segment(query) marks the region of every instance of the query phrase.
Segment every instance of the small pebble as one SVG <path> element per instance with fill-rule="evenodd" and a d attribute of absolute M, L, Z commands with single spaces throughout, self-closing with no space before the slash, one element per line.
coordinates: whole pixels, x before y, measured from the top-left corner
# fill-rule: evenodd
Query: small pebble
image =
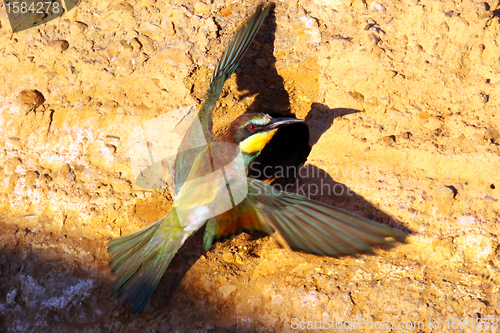
<path fill-rule="evenodd" d="M 454 199 L 458 193 L 458 192 L 454 186 L 444 186 L 440 188 L 439 189 L 440 193 L 441 193 L 443 198 L 449 198 Z"/>
<path fill-rule="evenodd" d="M 202 2 L 198 2 L 194 4 L 194 11 L 195 15 L 202 16 L 202 15 L 207 13 L 210 11 L 210 7 L 206 4 Z"/>
<path fill-rule="evenodd" d="M 154 39 L 162 39 L 164 34 L 162 28 L 156 25 L 152 24 L 148 22 L 144 22 L 140 24 L 140 25 L 137 29 L 137 31 L 145 35 Z"/>
<path fill-rule="evenodd" d="M 236 257 L 236 263 L 242 265 L 244 264 L 244 258 L 242 258 L 241 254 L 238 254 Z"/>
<path fill-rule="evenodd" d="M 73 23 L 72 21 L 71 27 L 72 27 L 80 31 L 80 32 L 88 28 L 88 25 L 82 22 L 78 21 L 74 21 Z"/>
<path fill-rule="evenodd" d="M 225 297 L 227 297 L 238 288 L 234 285 L 225 285 L 219 288 L 219 292 Z"/>
<path fill-rule="evenodd" d="M 45 99 L 41 93 L 39 91 L 35 90 L 24 90 L 19 93 L 20 100 L 25 104 L 33 106 L 36 110 L 36 108 L 44 103 Z"/>
<path fill-rule="evenodd" d="M 495 128 L 490 126 L 486 131 L 485 135 L 486 139 L 491 140 L 496 143 L 500 143 L 500 132 Z"/>
<path fill-rule="evenodd" d="M 63 51 L 69 48 L 69 44 L 67 41 L 63 40 L 54 40 L 49 42 L 46 44 L 50 47 L 62 50 Z"/>
<path fill-rule="evenodd" d="M 25 175 L 25 181 L 27 185 L 32 185 L 34 184 L 36 179 L 39 177 L 39 173 L 36 171 L 27 171 Z"/>
<path fill-rule="evenodd" d="M 71 168 L 69 164 L 64 164 L 60 169 L 58 175 L 63 178 L 67 176 L 71 171 Z"/>
<path fill-rule="evenodd" d="M 393 135 L 388 135 L 390 136 L 386 136 L 382 138 L 382 141 L 386 144 L 391 144 L 396 143 L 396 137 Z"/>
<path fill-rule="evenodd" d="M 229 263 L 230 263 L 234 262 L 234 258 L 233 254 L 229 252 L 225 252 L 223 255 L 223 260 Z"/>
<path fill-rule="evenodd" d="M 442 212 L 449 212 L 451 209 L 454 202 L 455 197 L 457 193 L 455 188 L 451 186 L 443 186 L 437 190 L 436 194 L 434 197 L 437 208 Z"/>
<path fill-rule="evenodd" d="M 220 10 L 220 14 L 224 17 L 228 17 L 229 16 L 232 14 L 232 8 L 233 7 L 230 6 L 226 7 Z"/>
<path fill-rule="evenodd" d="M 128 42 L 125 40 L 120 40 L 120 43 L 124 50 L 129 51 L 133 51 L 134 47 Z"/>
<path fill-rule="evenodd" d="M 110 153 L 115 153 L 117 149 L 117 147 L 111 144 L 106 144 L 105 146 L 112 152 Z"/>
<path fill-rule="evenodd" d="M 134 11 L 134 7 L 130 4 L 124 1 L 117 1 L 115 2 L 111 2 L 110 6 L 109 8 L 115 11 L 128 12 L 132 12 Z"/>
<path fill-rule="evenodd" d="M 364 95 L 356 91 L 350 91 L 349 94 L 352 98 L 361 103 L 363 103 L 365 98 L 364 99 Z"/>
<path fill-rule="evenodd" d="M 387 111 L 388 118 L 389 117 L 391 119 L 400 119 L 405 118 L 404 114 L 401 112 L 393 108 L 392 108 Z"/>
<path fill-rule="evenodd" d="M 142 45 L 137 38 L 133 38 L 129 40 L 129 44 L 133 47 L 134 51 L 135 49 L 136 51 L 141 49 L 142 47 Z"/>
<path fill-rule="evenodd" d="M 479 4 L 479 9 L 486 11 L 489 11 L 490 9 L 490 7 L 488 3 L 487 2 L 483 2 Z"/>
<path fill-rule="evenodd" d="M 412 133 L 410 132 L 405 132 L 402 134 L 402 138 L 405 139 L 410 139 L 412 135 Z"/>
<path fill-rule="evenodd" d="M 162 29 L 167 32 L 170 36 L 174 36 L 176 33 L 173 23 L 169 20 L 168 19 L 164 19 L 161 24 Z"/>

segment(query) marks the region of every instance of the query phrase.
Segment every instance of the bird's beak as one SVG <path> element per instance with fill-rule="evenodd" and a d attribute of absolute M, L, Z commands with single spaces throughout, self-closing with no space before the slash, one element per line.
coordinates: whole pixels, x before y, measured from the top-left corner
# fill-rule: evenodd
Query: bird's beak
<path fill-rule="evenodd" d="M 303 123 L 304 121 L 305 120 L 288 117 L 282 117 L 278 118 L 273 118 L 273 121 L 266 127 L 270 130 L 277 129 L 286 126 L 296 123 Z"/>

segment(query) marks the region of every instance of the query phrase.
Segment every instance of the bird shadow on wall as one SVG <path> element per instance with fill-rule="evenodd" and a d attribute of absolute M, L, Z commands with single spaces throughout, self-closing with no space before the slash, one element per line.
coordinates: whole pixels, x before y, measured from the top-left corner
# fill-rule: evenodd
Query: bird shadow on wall
<path fill-rule="evenodd" d="M 272 180 L 272 184 L 282 189 L 288 185 L 289 189 L 312 199 L 320 200 L 357 213 L 408 232 L 398 221 L 378 209 L 344 184 L 334 181 L 328 173 L 318 167 L 310 165 L 300 169 L 306 161 L 311 149 L 336 120 L 362 111 L 349 108 L 332 108 L 320 103 L 312 103 L 305 119 L 305 123 L 292 125 L 281 128 L 255 160 L 249 167 L 249 177 Z M 274 47 L 277 26 L 274 11 L 271 11 L 269 16 L 264 23 L 246 57 L 243 58 L 236 80 L 239 91 L 249 91 L 244 96 L 255 96 L 254 100 L 246 112 L 265 112 L 270 114 L 274 117 L 287 116 L 293 116 L 291 112 L 290 96 L 285 87 L 283 78 L 279 74 L 275 66 Z M 308 193 L 300 193 L 303 188 L 313 189 Z M 300 177 L 299 173 L 306 174 L 306 177 Z M 290 172 L 283 172 L 283 170 L 293 170 Z"/>

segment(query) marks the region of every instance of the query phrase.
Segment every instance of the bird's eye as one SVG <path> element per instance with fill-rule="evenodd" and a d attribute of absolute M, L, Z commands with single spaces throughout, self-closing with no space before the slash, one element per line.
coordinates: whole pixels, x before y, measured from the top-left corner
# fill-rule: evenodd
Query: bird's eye
<path fill-rule="evenodd" d="M 250 124 L 249 126 L 248 124 L 248 129 L 252 131 L 256 130 L 256 125 L 252 124 Z"/>

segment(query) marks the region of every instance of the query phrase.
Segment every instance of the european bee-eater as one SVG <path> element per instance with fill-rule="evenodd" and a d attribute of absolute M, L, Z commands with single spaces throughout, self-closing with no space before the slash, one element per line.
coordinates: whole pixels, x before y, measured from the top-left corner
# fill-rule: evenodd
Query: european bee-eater
<path fill-rule="evenodd" d="M 170 212 L 160 220 L 133 234 L 110 241 L 108 250 L 112 257 L 109 265 L 117 276 L 112 293 L 119 298 L 125 295 L 124 305 L 133 301 L 132 313 L 140 313 L 145 309 L 155 288 L 175 254 L 189 236 L 206 224 L 204 246 L 207 251 L 215 239 L 228 235 L 243 229 L 264 231 L 269 234 L 277 232 L 290 248 L 314 254 L 330 256 L 353 255 L 357 253 L 373 253 L 372 245 L 388 247 L 394 245 L 387 237 L 402 241 L 407 236 L 404 232 L 378 223 L 350 212 L 295 194 L 281 192 L 262 181 L 244 177 L 246 197 L 232 209 L 216 216 L 206 215 L 206 208 L 213 204 L 221 194 L 225 193 L 235 179 L 228 175 L 225 183 L 218 187 L 196 180 L 214 170 L 213 158 L 230 162 L 240 152 L 245 169 L 259 154 L 280 127 L 302 121 L 294 118 L 273 118 L 264 113 L 245 114 L 234 120 L 226 132 L 216 139 L 212 131 L 212 113 L 225 81 L 235 70 L 271 8 L 259 6 L 256 12 L 238 32 L 233 42 L 229 45 L 215 69 L 206 95 L 199 112 L 203 132 L 209 144 L 201 149 L 178 155 L 175 168 L 175 177 L 177 196 Z M 236 150 L 211 152 L 217 143 L 230 143 L 235 145 Z M 189 132 L 182 146 L 183 150 L 191 148 Z"/>

